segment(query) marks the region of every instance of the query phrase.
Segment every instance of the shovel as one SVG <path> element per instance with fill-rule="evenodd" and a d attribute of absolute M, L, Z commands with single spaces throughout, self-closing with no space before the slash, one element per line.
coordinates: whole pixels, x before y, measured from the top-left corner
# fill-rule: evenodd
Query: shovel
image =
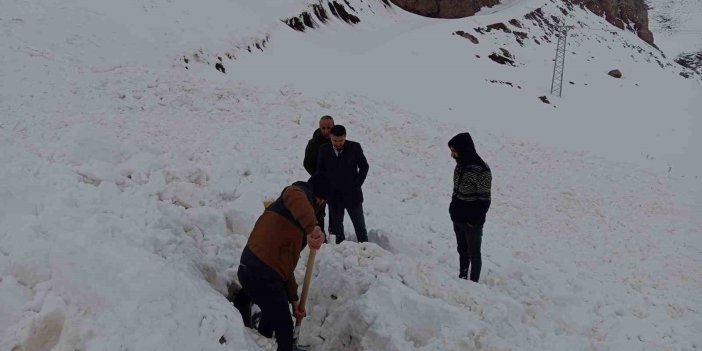
<path fill-rule="evenodd" d="M 306 303 L 306 301 L 312 277 L 313 271 L 314 262 L 317 250 L 310 248 L 310 252 L 307 260 L 304 280 L 303 287 L 300 299 L 300 305 L 304 310 Z M 295 325 L 293 332 L 293 344 L 294 350 L 308 350 L 310 345 L 298 345 L 299 334 L 301 325 L 302 323 L 302 319 L 297 319 Z"/>

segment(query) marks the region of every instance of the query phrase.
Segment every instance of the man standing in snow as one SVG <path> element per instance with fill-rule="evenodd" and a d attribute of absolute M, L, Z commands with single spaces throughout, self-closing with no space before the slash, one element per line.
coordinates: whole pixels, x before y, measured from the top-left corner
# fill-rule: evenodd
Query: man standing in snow
<path fill-rule="evenodd" d="M 310 175 L 314 175 L 317 170 L 317 162 L 319 149 L 322 145 L 330 142 L 331 130 L 334 125 L 334 121 L 332 117 L 328 115 L 322 116 L 319 121 L 319 128 L 315 130 L 311 139 L 309 140 L 305 150 L 305 155 L 303 163 L 305 169 Z"/>
<path fill-rule="evenodd" d="M 491 203 L 491 188 L 492 176 L 490 168 L 477 153 L 472 139 L 469 133 L 460 133 L 452 138 L 448 143 L 452 156 L 457 162 L 454 172 L 454 182 L 452 199 L 449 210 L 457 241 L 457 248 L 459 255 L 459 278 L 467 280 L 470 267 L 470 280 L 475 282 L 479 280 L 482 262 L 481 257 L 481 245 L 483 225 L 486 219 L 486 215 Z"/>
<path fill-rule="evenodd" d="M 346 139 L 346 129 L 341 125 L 335 125 L 331 130 L 331 143 L 324 144 L 319 150 L 319 157 L 317 163 L 317 172 L 326 172 L 331 180 L 332 186 L 332 193 L 329 200 L 330 220 L 330 233 L 336 235 L 336 242 L 340 243 L 345 239 L 343 222 L 344 218 L 344 210 L 348 211 L 355 230 L 358 242 L 367 242 L 368 240 L 362 204 L 363 200 L 362 186 L 368 173 L 369 166 L 360 144 Z"/>
<path fill-rule="evenodd" d="M 319 150 L 322 145 L 330 142 L 331 129 L 334 125 L 334 121 L 332 117 L 328 115 L 322 116 L 319 121 L 319 127 L 313 134 L 312 139 L 309 140 L 305 150 L 305 155 L 303 165 L 306 170 L 310 175 L 314 175 L 317 170 L 317 163 Z M 321 211 L 317 212 L 317 221 L 323 232 L 324 231 L 325 206 L 322 206 Z"/>
<path fill-rule="evenodd" d="M 238 276 L 242 288 L 234 299 L 234 304 L 241 313 L 245 326 L 251 327 L 251 303 L 258 305 L 261 310 L 261 317 L 257 330 L 263 335 L 270 338 L 274 333 L 278 346 L 277 351 L 286 351 L 293 350 L 293 325 L 288 302 L 292 305 L 293 315 L 297 320 L 306 317 L 306 310 L 300 305 L 294 273 L 300 254 L 306 243 L 313 249 L 319 249 L 323 243 L 324 235 L 315 220 L 315 210 L 323 206 L 331 191 L 331 185 L 328 177 L 323 174 L 316 174 L 310 178 L 308 182 L 297 182 L 285 188 L 280 197 L 271 204 L 258 219 L 251 233 L 241 257 Z"/>

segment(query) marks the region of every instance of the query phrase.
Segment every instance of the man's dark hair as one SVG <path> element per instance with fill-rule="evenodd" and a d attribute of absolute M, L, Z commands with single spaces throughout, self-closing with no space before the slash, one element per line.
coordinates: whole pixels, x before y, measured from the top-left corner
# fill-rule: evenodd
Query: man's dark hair
<path fill-rule="evenodd" d="M 331 128 L 331 134 L 338 137 L 345 136 L 346 134 L 346 130 L 344 126 L 342 125 L 336 125 Z"/>
<path fill-rule="evenodd" d="M 327 120 L 328 119 L 332 121 L 333 124 L 334 120 L 333 117 L 332 117 L 328 115 L 325 115 L 320 118 L 320 122 L 324 120 Z"/>

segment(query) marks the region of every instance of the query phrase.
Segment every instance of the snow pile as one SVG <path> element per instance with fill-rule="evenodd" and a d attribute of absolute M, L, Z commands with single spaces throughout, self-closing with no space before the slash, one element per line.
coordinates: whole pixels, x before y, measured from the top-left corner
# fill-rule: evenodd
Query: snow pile
<path fill-rule="evenodd" d="M 226 299 L 211 287 L 220 284 L 216 272 L 225 269 L 216 265 L 222 253 L 239 252 L 244 240 L 205 240 L 199 230 L 219 230 L 226 233 L 224 216 L 212 217 L 211 211 L 194 211 L 184 216 L 160 204 L 154 190 L 165 186 L 164 176 L 154 176 L 138 191 L 121 188 L 108 178 L 120 177 L 106 168 L 95 167 L 97 154 L 87 155 L 85 166 L 97 169 L 88 180 L 79 170 L 58 162 L 49 162 L 25 151 L 4 143 L 2 193 L 7 210 L 3 209 L 2 264 L 3 275 L 0 284 L 3 311 L 1 320 L 3 350 L 20 344 L 25 350 L 74 349 L 118 349 L 126 345 L 140 349 L 196 349 L 215 342 L 223 336 L 238 348 L 247 348 L 239 315 L 228 307 Z M 83 144 L 86 150 L 99 150 L 103 143 Z M 100 173 L 107 174 L 97 184 L 95 180 Z"/>

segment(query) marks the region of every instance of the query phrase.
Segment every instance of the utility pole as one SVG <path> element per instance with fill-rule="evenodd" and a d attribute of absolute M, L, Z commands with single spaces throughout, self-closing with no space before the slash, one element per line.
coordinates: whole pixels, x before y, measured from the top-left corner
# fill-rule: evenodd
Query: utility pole
<path fill-rule="evenodd" d="M 563 79 L 564 69 L 564 64 L 566 49 L 566 41 L 568 33 L 568 30 L 573 29 L 573 26 L 559 26 L 557 35 L 558 39 L 557 45 L 556 56 L 554 62 L 554 68 L 552 80 L 551 90 L 551 94 L 560 97 L 562 96 Z"/>

